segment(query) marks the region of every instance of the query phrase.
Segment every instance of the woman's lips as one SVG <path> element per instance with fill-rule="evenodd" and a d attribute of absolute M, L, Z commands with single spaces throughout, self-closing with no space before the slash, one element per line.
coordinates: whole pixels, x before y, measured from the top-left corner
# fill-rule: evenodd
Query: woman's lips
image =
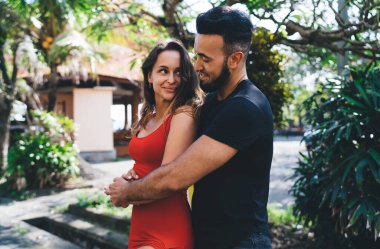
<path fill-rule="evenodd" d="M 165 90 L 169 92 L 174 93 L 176 92 L 176 88 L 164 88 Z"/>

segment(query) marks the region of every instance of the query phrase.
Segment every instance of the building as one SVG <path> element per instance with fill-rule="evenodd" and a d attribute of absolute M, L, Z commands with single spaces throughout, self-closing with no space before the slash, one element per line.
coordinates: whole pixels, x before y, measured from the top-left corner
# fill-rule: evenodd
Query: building
<path fill-rule="evenodd" d="M 102 75 L 97 75 L 94 79 L 80 80 L 77 82 L 71 78 L 59 77 L 56 92 L 56 102 L 54 111 L 72 118 L 78 126 L 77 143 L 82 157 L 89 162 L 99 162 L 113 160 L 118 156 L 127 155 L 131 123 L 134 123 L 138 118 L 138 106 L 141 100 L 141 88 L 138 82 L 128 79 Z M 116 104 L 120 104 L 125 106 L 125 123 L 123 129 L 114 132 L 111 117 L 111 107 Z M 48 95 L 51 90 L 47 88 L 47 82 L 39 89 L 40 99 L 43 106 L 47 106 L 48 100 Z M 126 107 L 131 104 L 131 108 Z"/>

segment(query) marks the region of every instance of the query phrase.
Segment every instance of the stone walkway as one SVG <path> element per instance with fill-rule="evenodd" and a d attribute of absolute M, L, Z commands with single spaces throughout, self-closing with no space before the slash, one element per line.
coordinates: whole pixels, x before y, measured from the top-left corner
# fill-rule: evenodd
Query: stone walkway
<path fill-rule="evenodd" d="M 299 152 L 301 151 L 305 151 L 304 143 L 301 143 L 302 137 L 298 136 L 286 137 L 282 136 L 280 137 L 275 137 L 274 146 L 271 174 L 270 187 L 269 200 L 268 202 L 273 204 L 276 203 L 281 205 L 279 206 L 285 208 L 293 203 L 293 199 L 288 192 L 293 184 L 295 179 L 291 179 L 295 167 L 297 167 Z M 97 181 L 98 185 L 102 183 L 106 184 L 110 182 L 115 176 L 119 176 L 128 170 L 133 166 L 133 160 L 126 160 L 128 161 L 115 162 L 111 163 L 93 164 L 90 166 L 100 171 L 103 175 L 102 179 Z"/>
<path fill-rule="evenodd" d="M 52 213 L 54 209 L 58 209 L 65 205 L 76 202 L 79 195 L 88 195 L 102 193 L 103 187 L 110 183 L 114 177 L 119 176 L 130 169 L 133 165 L 133 160 L 126 160 L 117 162 L 96 164 L 88 164 L 87 167 L 91 167 L 90 171 L 94 179 L 85 181 L 85 185 L 82 188 L 69 190 L 22 201 L 14 201 L 5 199 L 0 197 L 0 249 L 11 248 L 75 248 L 63 244 L 66 242 L 60 242 L 55 238 L 53 240 L 51 235 L 41 230 L 37 230 L 22 221 L 31 218 L 48 215 Z M 304 150 L 304 146 L 300 143 L 301 137 L 276 137 L 274 145 L 274 153 L 271 173 L 271 177 L 269 203 L 279 203 L 284 208 L 293 203 L 293 198 L 287 193 L 294 181 L 288 178 L 293 174 L 293 168 L 297 166 L 298 154 L 300 150 Z"/>
<path fill-rule="evenodd" d="M 278 203 L 281 207 L 285 208 L 292 204 L 294 201 L 292 197 L 288 192 L 293 184 L 295 180 L 290 178 L 293 175 L 294 169 L 298 165 L 299 151 L 305 151 L 305 145 L 301 141 L 302 137 L 298 137 L 276 137 L 274 143 L 274 151 L 273 156 L 271 173 L 270 186 L 269 198 L 268 203 L 271 204 Z"/>

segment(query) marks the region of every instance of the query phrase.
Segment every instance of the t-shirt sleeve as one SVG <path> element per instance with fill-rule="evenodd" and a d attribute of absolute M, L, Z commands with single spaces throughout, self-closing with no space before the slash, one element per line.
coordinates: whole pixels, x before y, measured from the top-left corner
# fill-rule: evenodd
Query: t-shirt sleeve
<path fill-rule="evenodd" d="M 216 140 L 232 147 L 238 150 L 243 150 L 253 144 L 264 130 L 265 120 L 263 119 L 263 115 L 260 109 L 253 103 L 243 98 L 237 98 L 225 104 L 225 106 L 221 109 L 208 127 L 204 134 Z"/>

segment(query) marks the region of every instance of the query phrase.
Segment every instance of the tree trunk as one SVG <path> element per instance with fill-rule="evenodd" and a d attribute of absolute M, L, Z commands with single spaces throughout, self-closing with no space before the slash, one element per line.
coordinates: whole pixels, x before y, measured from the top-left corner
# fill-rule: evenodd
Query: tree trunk
<path fill-rule="evenodd" d="M 10 116 L 12 108 L 12 101 L 8 96 L 4 94 L 5 95 L 0 95 L 0 114 L 1 112 L 0 119 L 0 175 L 1 175 L 3 171 L 8 165 L 8 152 L 9 142 L 10 120 Z"/>
<path fill-rule="evenodd" d="M 57 87 L 58 81 L 57 68 L 56 66 L 52 66 L 51 69 L 51 74 L 48 80 L 49 91 L 48 96 L 48 108 L 47 108 L 49 112 L 54 111 L 55 106 L 56 102 Z"/>
<path fill-rule="evenodd" d="M 15 81 L 16 83 L 18 69 L 16 61 L 16 54 L 18 47 L 18 43 L 16 42 L 13 48 L 13 70 L 11 78 L 8 76 L 6 63 L 3 52 L 4 47 L 0 46 L 0 70 L 4 83 L 5 91 L 0 92 L 0 150 L 0 176 L 3 170 L 8 166 L 8 152 L 9 142 L 10 120 L 10 116 L 15 95 Z"/>

